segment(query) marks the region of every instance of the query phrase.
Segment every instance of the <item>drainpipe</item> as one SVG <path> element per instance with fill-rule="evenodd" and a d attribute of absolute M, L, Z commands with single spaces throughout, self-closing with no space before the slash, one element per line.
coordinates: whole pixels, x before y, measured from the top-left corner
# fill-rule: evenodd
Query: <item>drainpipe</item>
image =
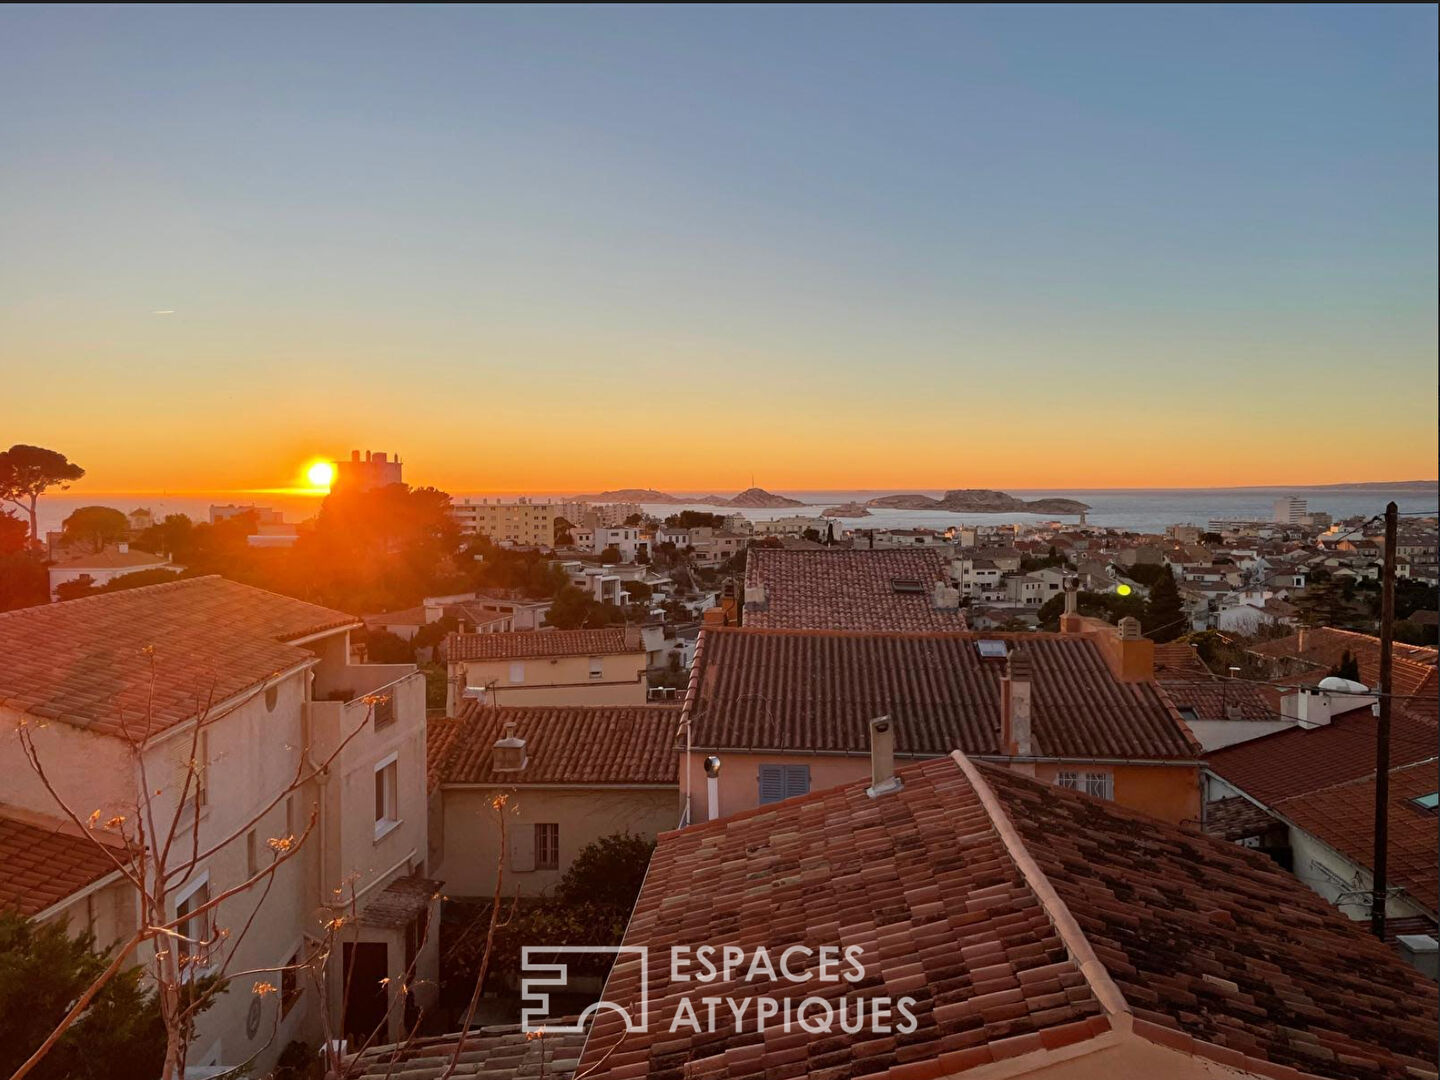
<path fill-rule="evenodd" d="M 714 821 L 720 816 L 718 778 L 720 766 L 720 759 L 714 755 L 708 755 L 704 763 L 707 780 L 707 820 Z"/>
<path fill-rule="evenodd" d="M 328 825 L 327 802 L 328 769 L 322 769 L 314 759 L 313 686 L 313 672 L 307 674 L 305 708 L 303 716 L 303 758 L 318 784 L 318 813 L 316 827 L 319 834 L 319 869 L 317 875 L 321 904 L 326 896 L 325 880 L 328 864 Z"/>

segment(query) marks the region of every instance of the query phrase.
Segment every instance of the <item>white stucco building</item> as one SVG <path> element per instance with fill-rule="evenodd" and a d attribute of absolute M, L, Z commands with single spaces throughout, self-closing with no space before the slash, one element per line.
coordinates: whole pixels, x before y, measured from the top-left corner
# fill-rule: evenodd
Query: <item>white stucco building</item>
<path fill-rule="evenodd" d="M 439 883 L 426 878 L 425 711 L 423 676 L 411 665 L 357 665 L 349 662 L 353 616 L 212 576 L 195 578 L 0 614 L 0 770 L 6 778 L 0 820 L 56 834 L 62 809 L 26 759 L 20 733 L 25 730 L 57 796 L 81 819 L 133 821 L 145 790 L 160 833 L 173 820 L 178 838 L 165 858 L 167 909 L 208 973 L 275 970 L 265 978 L 280 991 L 262 998 L 249 992 L 253 977 L 238 979 L 198 1020 L 189 1066 L 237 1065 L 252 1058 L 262 1074 L 291 1040 L 320 1041 L 322 1012 L 328 1010 L 335 1030 L 366 1031 L 381 1023 L 391 1039 L 402 1037 L 408 1004 L 399 995 L 409 959 L 416 961 L 411 985 L 422 997 L 435 979 L 438 933 L 432 933 Z M 107 873 L 58 876 L 44 887 L 21 883 L 34 918 L 67 918 L 75 928 L 94 927 L 103 946 L 130 936 L 137 926 L 137 891 L 111 867 Z M 328 969 L 329 1000 L 322 1000 L 309 975 L 277 971 L 310 958 L 331 916 L 351 910 L 358 914 L 341 935 Z M 273 852 L 295 843 L 297 853 L 278 867 L 253 923 Z M 63 839 L 75 855 L 98 848 L 76 831 Z M 355 974 L 348 1014 L 342 1008 L 341 988 L 351 967 Z M 160 862 L 161 845 L 151 838 L 151 868 Z M 206 913 L 204 904 L 233 890 L 234 894 Z"/>

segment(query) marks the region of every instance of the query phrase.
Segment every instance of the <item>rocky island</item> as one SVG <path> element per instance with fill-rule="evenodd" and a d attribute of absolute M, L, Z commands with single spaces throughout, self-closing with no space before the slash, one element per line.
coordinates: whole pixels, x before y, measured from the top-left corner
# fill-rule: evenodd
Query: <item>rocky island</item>
<path fill-rule="evenodd" d="M 653 504 L 709 505 L 718 507 L 769 508 L 784 508 L 805 506 L 803 502 L 775 494 L 753 486 L 731 498 L 717 495 L 693 496 L 679 496 L 651 489 L 630 488 L 609 490 L 594 494 L 585 494 L 574 496 L 577 500 L 596 503 L 625 502 Z"/>
<path fill-rule="evenodd" d="M 757 487 L 752 487 L 729 499 L 715 498 L 714 505 L 747 508 L 784 508 L 805 506 L 803 502 L 766 491 Z"/>
<path fill-rule="evenodd" d="M 1091 509 L 1087 504 L 1068 498 L 1048 498 L 1026 501 L 1002 492 L 986 489 L 951 489 L 938 499 L 919 494 L 903 494 L 879 497 L 869 501 L 866 505 L 873 508 L 931 510 L 971 513 L 1024 513 L 1070 515 L 1079 514 Z"/>
<path fill-rule="evenodd" d="M 857 518 L 871 516 L 865 504 L 857 502 L 848 502 L 822 511 L 820 516 L 842 518 Z"/>

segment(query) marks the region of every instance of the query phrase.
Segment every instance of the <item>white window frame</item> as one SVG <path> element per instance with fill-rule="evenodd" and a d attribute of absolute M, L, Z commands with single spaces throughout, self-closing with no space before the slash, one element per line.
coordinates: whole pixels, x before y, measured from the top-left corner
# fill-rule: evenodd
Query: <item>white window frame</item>
<path fill-rule="evenodd" d="M 560 828 L 559 823 L 536 822 L 534 826 L 534 842 L 533 846 L 534 864 L 534 870 L 558 870 L 560 866 Z M 541 839 L 543 830 L 553 830 L 554 840 L 553 851 L 548 850 L 548 845 L 542 847 Z"/>
<path fill-rule="evenodd" d="M 176 939 L 175 948 L 188 952 L 205 948 L 195 943 L 195 939 L 208 940 L 213 929 L 215 908 L 211 909 L 198 916 L 187 915 L 183 922 L 178 922 L 174 930 L 186 940 Z M 175 893 L 174 918 L 178 920 L 182 919 L 180 908 L 200 891 L 205 889 L 205 897 L 201 904 L 209 903 L 212 898 L 209 891 L 210 877 L 207 869 L 197 875 Z M 181 973 L 181 979 L 188 982 L 206 975 L 214 968 L 208 951 L 195 952 L 196 959 L 187 965 Z M 190 934 L 190 922 L 195 918 L 202 918 L 206 923 L 204 936 Z"/>
<path fill-rule="evenodd" d="M 512 684 L 519 684 L 525 682 L 525 664 L 522 662 L 512 662 L 509 664 L 508 681 Z"/>
<path fill-rule="evenodd" d="M 375 764 L 373 772 L 375 777 L 382 785 L 379 791 L 382 806 L 376 808 L 382 816 L 376 816 L 374 837 L 377 842 L 400 825 L 398 801 L 399 795 L 398 751 L 387 756 Z M 393 780 L 386 789 L 382 778 L 392 766 L 394 767 Z"/>
<path fill-rule="evenodd" d="M 1057 771 L 1055 785 L 1078 791 L 1094 797 L 1114 801 L 1114 778 L 1112 772 L 1105 770 L 1070 770 Z"/>

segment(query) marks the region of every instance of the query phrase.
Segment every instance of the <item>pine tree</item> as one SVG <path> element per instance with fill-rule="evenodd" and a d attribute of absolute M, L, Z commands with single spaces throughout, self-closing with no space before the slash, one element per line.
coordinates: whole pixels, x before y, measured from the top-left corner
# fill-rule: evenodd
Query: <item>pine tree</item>
<path fill-rule="evenodd" d="M 1142 623 L 1148 636 L 1158 642 L 1168 642 L 1185 633 L 1188 628 L 1188 620 L 1178 588 L 1173 575 L 1167 572 L 1159 576 L 1151 588 Z"/>

